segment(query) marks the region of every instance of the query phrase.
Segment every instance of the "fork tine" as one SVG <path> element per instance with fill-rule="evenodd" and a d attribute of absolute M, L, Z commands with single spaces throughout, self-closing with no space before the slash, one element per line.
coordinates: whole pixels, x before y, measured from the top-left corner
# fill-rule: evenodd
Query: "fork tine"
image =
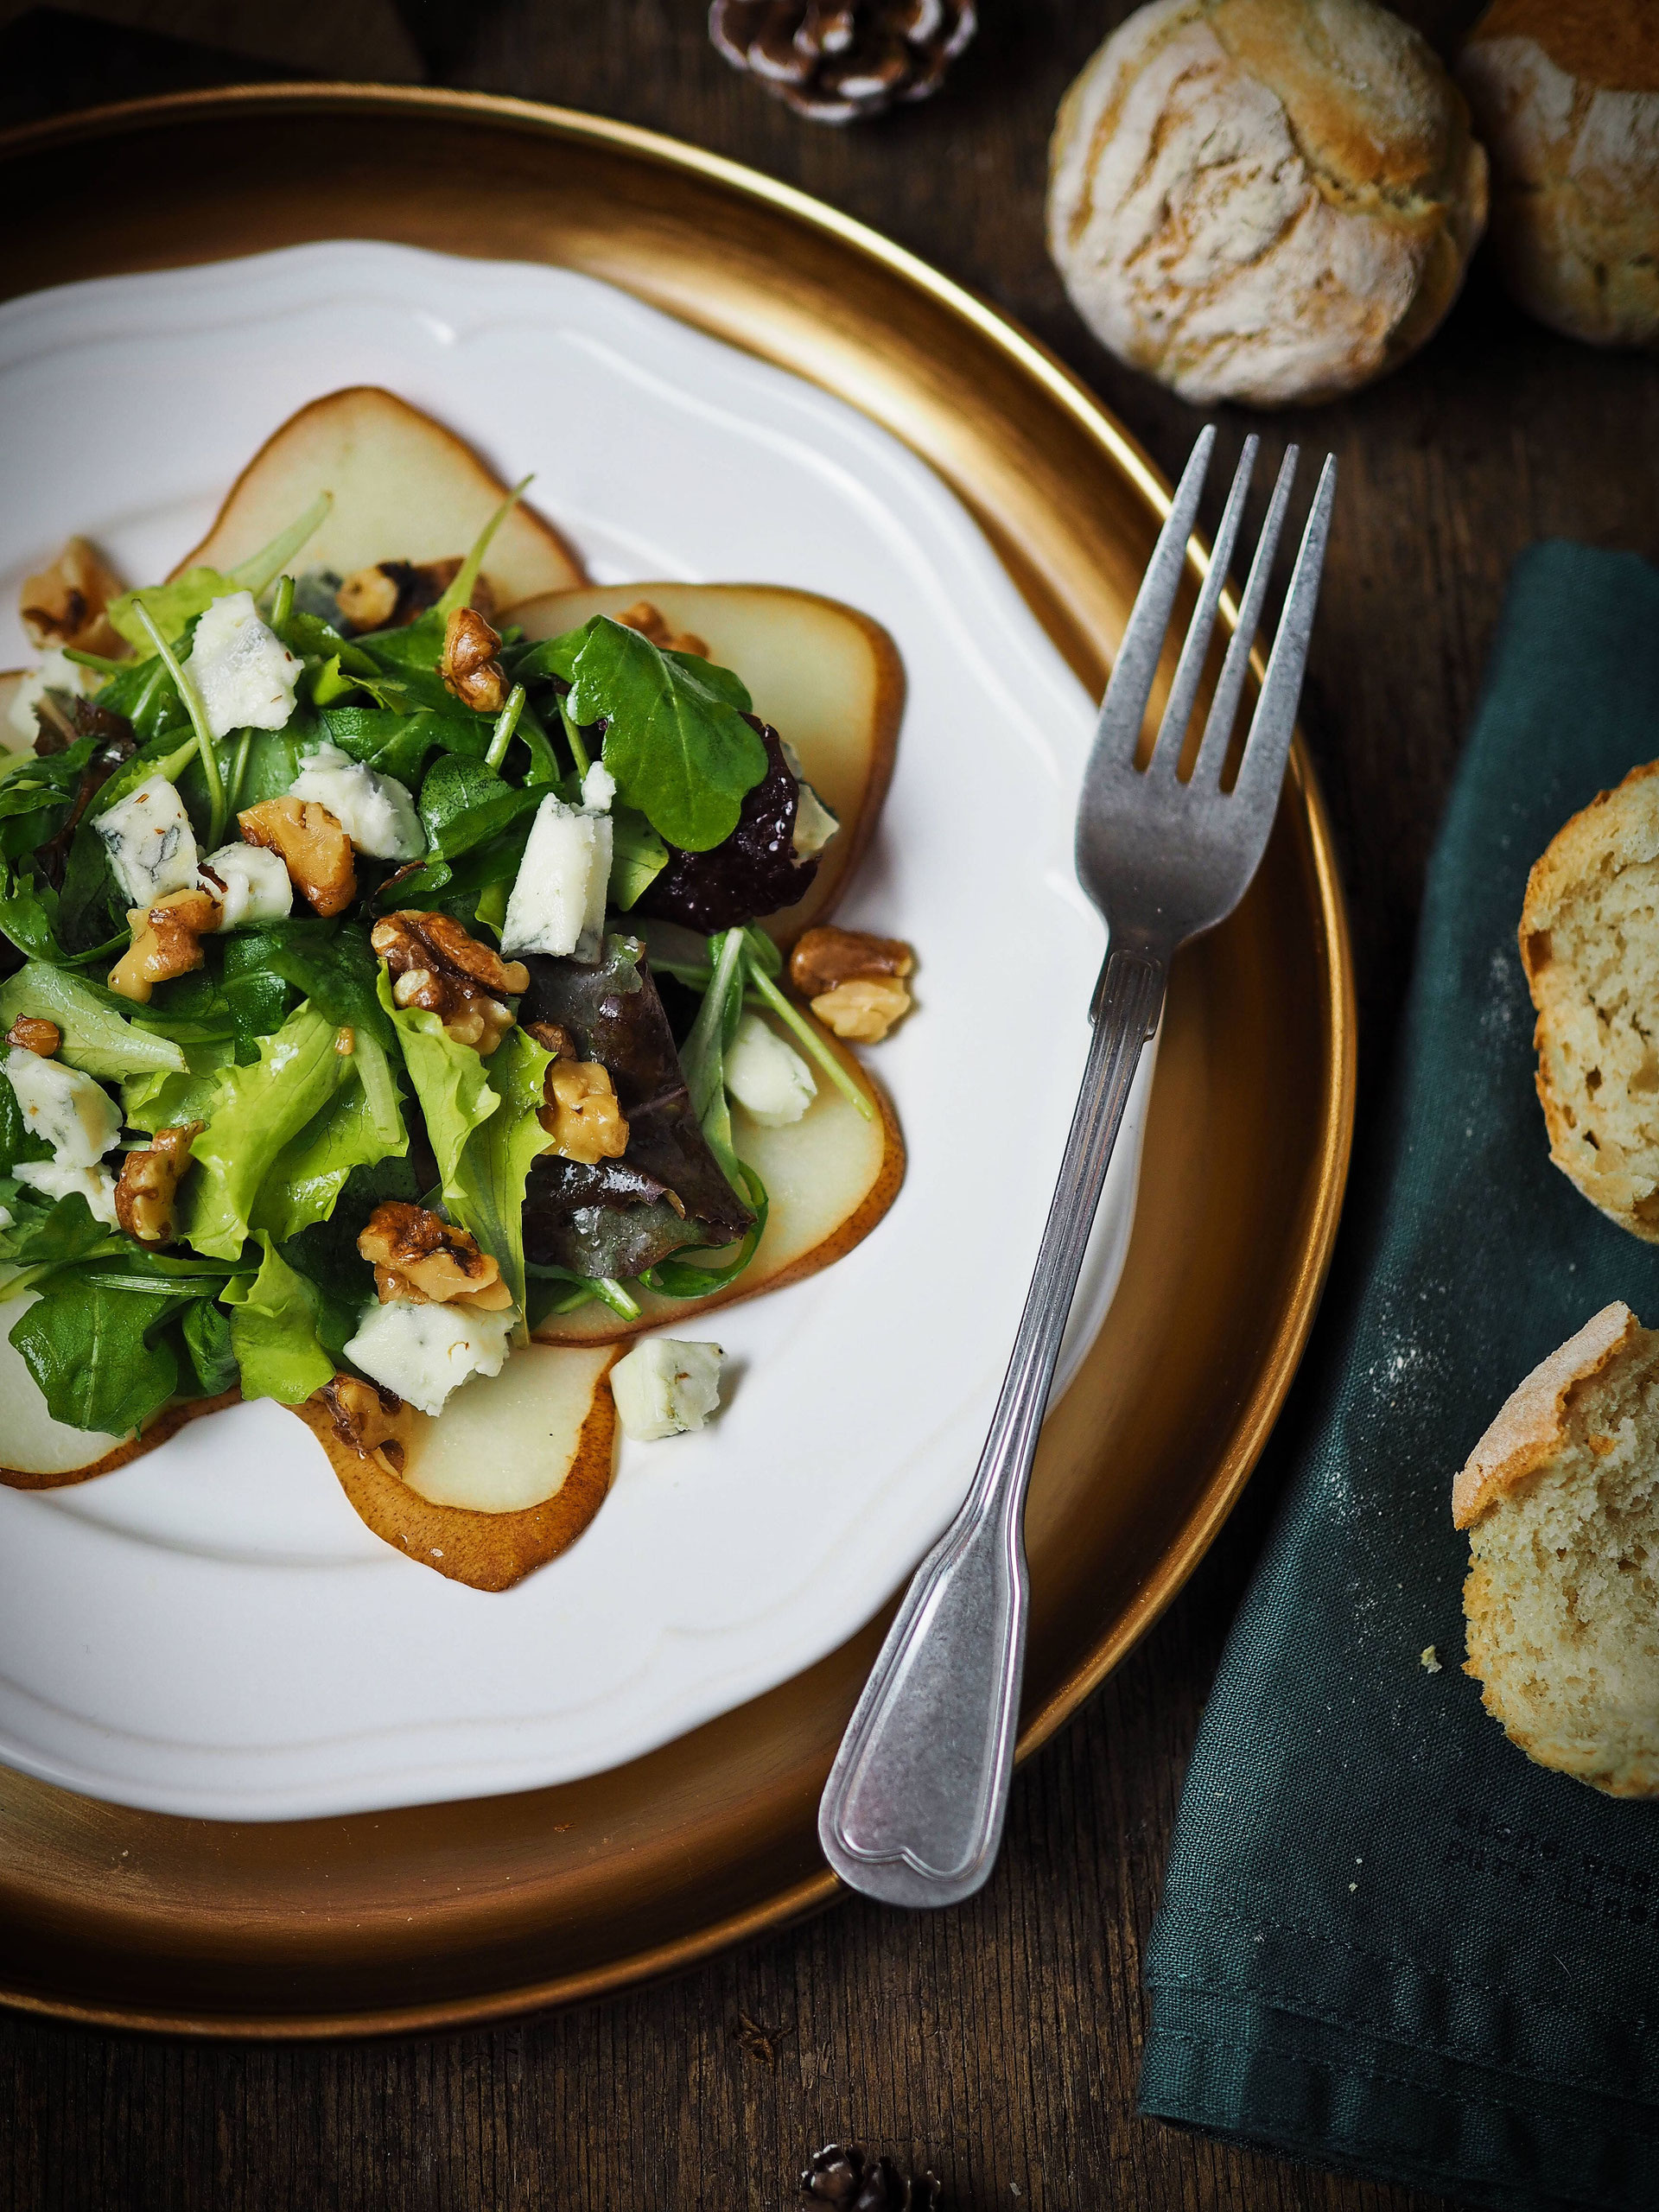
<path fill-rule="evenodd" d="M 1212 701 L 1192 781 L 1194 787 L 1205 780 L 1217 785 L 1225 759 L 1292 486 L 1299 461 L 1300 448 L 1294 442 L 1287 447 L 1247 582 L 1236 622 Z"/>
<path fill-rule="evenodd" d="M 1212 550 L 1209 569 L 1193 612 L 1154 746 L 1151 765 L 1173 777 L 1176 772 L 1211 638 L 1217 607 L 1227 575 L 1260 443 L 1259 435 L 1252 434 L 1246 438 Z"/>
<path fill-rule="evenodd" d="M 1149 695 L 1175 601 L 1216 435 L 1214 425 L 1206 425 L 1196 440 L 1138 593 L 1112 670 L 1098 719 L 1094 743 L 1095 753 L 1126 766 L 1133 760 Z"/>
<path fill-rule="evenodd" d="M 1326 457 L 1304 532 L 1245 748 L 1233 798 L 1252 809 L 1264 811 L 1270 824 L 1291 741 L 1318 598 L 1335 489 L 1337 466 L 1334 454 Z"/>

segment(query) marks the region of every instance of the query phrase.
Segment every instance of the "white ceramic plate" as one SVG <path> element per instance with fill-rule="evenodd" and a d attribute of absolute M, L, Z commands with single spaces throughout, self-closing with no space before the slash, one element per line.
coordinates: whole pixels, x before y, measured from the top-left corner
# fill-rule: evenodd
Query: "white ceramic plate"
<path fill-rule="evenodd" d="M 378 243 L 340 243 L 57 289 L 0 308 L 0 410 L 10 454 L 0 529 L 0 665 L 29 658 L 15 616 L 19 583 L 73 531 L 93 537 L 134 580 L 162 575 L 203 531 L 233 475 L 279 421 L 321 391 L 381 382 L 454 426 L 510 480 L 535 470 L 534 494 L 604 582 L 661 576 L 795 584 L 846 599 L 884 621 L 904 654 L 910 693 L 890 800 L 841 918 L 918 944 L 918 1012 L 870 1060 L 894 1096 L 909 1147 L 909 1176 L 893 1211 L 856 1252 L 810 1281 L 690 1324 L 728 1350 L 728 1405 L 708 1433 L 655 1446 L 624 1444 L 610 1500 L 574 1548 L 505 1595 L 474 1592 L 393 1554 L 357 1521 L 309 1433 L 269 1402 L 204 1420 L 124 1471 L 55 1493 L 0 1492 L 0 1758 L 69 1788 L 155 1810 L 238 1820 L 315 1816 L 547 1785 L 623 1762 L 782 1681 L 852 1634 L 900 1583 L 964 1493 L 1011 1339 L 1080 1073 L 1104 931 L 1072 877 L 1071 822 L 1094 711 L 962 505 L 910 452 L 845 404 L 588 278 L 537 266 L 458 260 Z M 1062 1389 L 1104 1317 L 1128 1241 L 1151 1057 L 1146 1058 L 1107 1188 L 1061 1372 Z"/>

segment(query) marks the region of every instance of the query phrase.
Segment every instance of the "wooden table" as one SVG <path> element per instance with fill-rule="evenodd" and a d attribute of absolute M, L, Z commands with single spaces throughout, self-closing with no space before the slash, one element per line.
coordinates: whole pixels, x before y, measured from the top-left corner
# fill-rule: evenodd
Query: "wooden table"
<path fill-rule="evenodd" d="M 938 1917 L 906 1918 L 856 1902 L 664 1986 L 488 2032 L 330 2048 L 227 2047 L 114 2036 L 0 2018 L 0 2205 L 98 2212 L 143 2204 L 205 2212 L 590 2208 L 780 2207 L 793 2201 L 793 2174 L 817 2143 L 853 2135 L 942 2174 L 949 2206 L 1075 2212 L 1296 2207 L 1426 2212 L 1440 2201 L 1298 2167 L 1137 2120 L 1133 2110 L 1143 2019 L 1140 1969 L 1184 1768 L 1227 1626 L 1269 1519 L 1280 1473 L 1271 1450 L 1239 1511 L 1181 1599 L 1105 1688 L 1017 1778 L 1001 1864 L 982 1897 Z M 1598 355 L 1523 321 L 1480 264 L 1442 333 L 1404 372 L 1339 406 L 1260 420 L 1271 461 L 1286 435 L 1339 454 L 1344 475 L 1304 719 L 1336 820 L 1356 931 L 1365 1096 L 1384 1069 L 1407 977 L 1424 865 L 1513 557 L 1552 533 L 1659 555 L 1659 359 Z M 845 132 L 801 124 L 706 46 L 700 0 L 484 0 L 402 10 L 454 82 L 546 99 L 665 130 L 779 175 L 884 231 L 1012 312 L 1084 377 L 1173 474 L 1198 423 L 1193 410 L 1107 357 L 1072 315 L 1043 246 L 1044 149 L 1058 96 L 1124 1 L 982 0 L 982 35 L 938 101 Z M 203 0 L 110 0 L 124 26 L 238 41 L 262 66 L 412 75 L 410 41 L 388 6 L 312 0 L 214 8 Z M 73 74 L 0 86 L 0 102 L 60 105 L 250 72 L 86 24 L 34 24 L 30 53 L 73 52 Z M 1445 49 L 1475 10 L 1460 0 L 1403 6 Z M 1223 410 L 1232 442 L 1249 427 L 1241 410 Z"/>

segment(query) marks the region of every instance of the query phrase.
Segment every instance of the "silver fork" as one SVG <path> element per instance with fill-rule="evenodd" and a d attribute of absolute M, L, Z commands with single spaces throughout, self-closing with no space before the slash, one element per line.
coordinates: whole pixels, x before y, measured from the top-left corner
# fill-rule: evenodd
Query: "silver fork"
<path fill-rule="evenodd" d="M 971 1490 L 956 1519 L 917 1571 L 845 1734 L 820 1804 L 819 1840 L 832 1866 L 849 1886 L 888 1903 L 938 1907 L 967 1897 L 987 1880 L 1001 1841 L 1016 1735 L 1028 1602 L 1022 1508 L 1052 1375 L 1102 1187 L 1144 1044 L 1156 1033 L 1174 950 L 1230 913 L 1254 876 L 1275 816 L 1313 625 L 1335 486 L 1335 458 L 1325 459 L 1233 791 L 1223 793 L 1220 778 L 1296 466 L 1297 448 L 1287 448 L 1190 781 L 1179 782 L 1177 770 L 1259 442 L 1247 438 L 1147 769 L 1135 767 L 1140 733 L 1183 569 L 1216 432 L 1208 426 L 1197 440 L 1145 575 L 1107 690 L 1084 780 L 1076 838 L 1077 874 L 1109 925 L 1109 951 L 1092 1001 L 1093 1031 L 1084 1077 L 1015 1344 Z"/>

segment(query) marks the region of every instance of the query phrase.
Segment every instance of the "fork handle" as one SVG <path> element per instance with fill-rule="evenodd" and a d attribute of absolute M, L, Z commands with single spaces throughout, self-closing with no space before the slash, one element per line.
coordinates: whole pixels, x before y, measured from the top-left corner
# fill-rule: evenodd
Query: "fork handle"
<path fill-rule="evenodd" d="M 952 1904 L 975 1892 L 988 1877 L 1001 1837 L 1017 1727 L 1027 1604 L 1022 1508 L 1056 1362 L 1106 1173 L 1144 1044 L 1156 1030 L 1166 982 L 1163 957 L 1127 948 L 1109 953 L 1095 996 L 1093 1032 L 1084 1080 L 1015 1344 L 972 1486 L 958 1515 L 917 1571 L 843 1738 L 820 1804 L 819 1840 L 833 1868 L 850 1887 L 888 1903 L 931 1907 Z"/>

